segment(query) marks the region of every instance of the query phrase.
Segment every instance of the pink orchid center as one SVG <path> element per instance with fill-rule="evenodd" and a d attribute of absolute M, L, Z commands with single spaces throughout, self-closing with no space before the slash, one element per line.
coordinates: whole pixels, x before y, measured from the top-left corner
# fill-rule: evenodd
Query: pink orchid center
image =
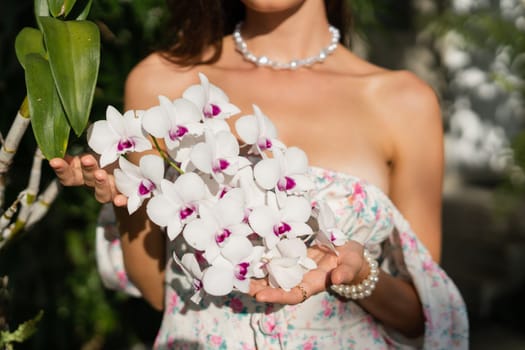
<path fill-rule="evenodd" d="M 192 205 L 181 208 L 179 211 L 179 216 L 181 220 L 183 220 L 190 216 L 195 212 L 195 209 Z"/>
<path fill-rule="evenodd" d="M 170 130 L 169 132 L 169 136 L 171 140 L 175 140 L 180 138 L 184 136 L 188 131 L 188 130 L 186 127 L 182 126 L 176 126 L 176 129 L 174 130 Z"/>
<path fill-rule="evenodd" d="M 278 237 L 282 235 L 287 233 L 287 232 L 291 231 L 291 226 L 285 222 L 281 222 L 280 224 L 274 226 L 273 230 L 274 234 Z"/>
<path fill-rule="evenodd" d="M 296 185 L 296 183 L 294 179 L 287 176 L 285 176 L 279 180 L 277 186 L 278 190 L 283 191 L 293 189 Z"/>
<path fill-rule="evenodd" d="M 154 183 L 148 179 L 143 179 L 140 183 L 138 190 L 138 191 L 141 196 L 144 196 L 150 194 L 154 189 L 155 191 L 156 187 Z"/>
<path fill-rule="evenodd" d="M 248 268 L 250 265 L 250 263 L 246 262 L 242 262 L 236 265 L 235 274 L 234 272 L 236 279 L 237 279 L 242 281 L 246 279 L 246 276 L 248 272 Z"/>
<path fill-rule="evenodd" d="M 215 117 L 221 113 L 221 109 L 218 105 L 211 103 L 207 103 L 209 104 L 206 104 L 203 110 L 204 116 L 207 118 L 211 118 Z"/>
<path fill-rule="evenodd" d="M 227 238 L 231 236 L 232 232 L 231 231 L 227 229 L 223 229 L 222 231 L 216 234 L 215 239 L 215 240 L 218 245 L 222 245 L 226 240 Z"/>
<path fill-rule="evenodd" d="M 330 241 L 333 242 L 337 240 L 337 238 L 332 231 L 331 233 L 330 231 Z"/>
<path fill-rule="evenodd" d="M 117 145 L 117 148 L 119 152 L 123 152 L 132 149 L 135 145 L 134 141 L 131 139 L 122 139 L 124 140 L 120 140 Z"/>
<path fill-rule="evenodd" d="M 224 171 L 230 164 L 226 159 L 224 159 L 220 158 L 222 159 L 217 159 L 214 163 L 213 167 L 212 168 L 213 172 L 216 173 Z"/>
<path fill-rule="evenodd" d="M 257 144 L 259 148 L 263 151 L 270 149 L 272 147 L 272 143 L 271 140 L 265 137 L 260 137 L 257 143 Z"/>
<path fill-rule="evenodd" d="M 193 287 L 195 291 L 200 291 L 202 289 L 203 285 L 202 281 L 199 279 L 195 278 L 193 281 Z"/>
<path fill-rule="evenodd" d="M 199 265 L 203 265 L 207 264 L 207 261 L 205 257 L 204 256 L 205 251 L 197 250 L 195 252 L 195 257 Z"/>

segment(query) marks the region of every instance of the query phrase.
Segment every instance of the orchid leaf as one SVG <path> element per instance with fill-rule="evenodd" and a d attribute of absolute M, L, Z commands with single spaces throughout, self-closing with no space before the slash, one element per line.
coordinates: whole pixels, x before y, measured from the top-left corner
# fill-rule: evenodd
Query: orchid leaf
<path fill-rule="evenodd" d="M 36 19 L 37 24 L 40 30 L 42 30 L 42 27 L 40 19 L 41 17 L 45 17 L 50 15 L 49 10 L 49 8 L 47 0 L 34 0 L 34 11 Z"/>
<path fill-rule="evenodd" d="M 76 0 L 47 0 L 49 9 L 53 17 L 63 17 L 67 16 L 75 4 Z"/>
<path fill-rule="evenodd" d="M 26 83 L 28 95 L 30 116 L 34 135 L 38 145 L 47 159 L 64 156 L 66 151 L 70 128 L 66 118 L 56 89 L 54 83 L 49 63 L 45 58 L 38 54 L 33 53 L 26 56 L 25 60 L 26 64 Z"/>
<path fill-rule="evenodd" d="M 75 0 L 75 3 L 73 7 L 67 16 L 67 19 L 84 20 L 86 19 L 90 11 L 92 4 L 92 0 Z"/>
<path fill-rule="evenodd" d="M 18 60 L 25 70 L 25 56 L 31 53 L 36 53 L 45 56 L 46 52 L 44 46 L 42 33 L 38 30 L 30 27 L 24 27 L 19 33 L 16 38 L 15 43 L 15 50 Z"/>
<path fill-rule="evenodd" d="M 68 119 L 77 136 L 83 132 L 87 124 L 95 89 L 100 60 L 100 37 L 98 28 L 93 22 L 85 21 L 63 21 L 49 17 L 40 17 L 44 35 L 44 39 L 48 52 L 51 71 L 61 100 Z"/>

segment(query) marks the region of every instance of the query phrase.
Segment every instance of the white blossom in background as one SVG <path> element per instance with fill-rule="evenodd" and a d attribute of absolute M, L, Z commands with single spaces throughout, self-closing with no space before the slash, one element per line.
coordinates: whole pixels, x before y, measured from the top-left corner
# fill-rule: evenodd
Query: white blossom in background
<path fill-rule="evenodd" d="M 452 100 L 448 109 L 448 122 L 449 128 L 445 135 L 446 160 L 448 166 L 461 171 L 465 169 L 476 170 L 479 174 L 490 173 L 501 175 L 512 167 L 512 151 L 510 147 L 510 139 L 524 122 L 525 108 L 519 89 L 524 83 L 523 77 L 519 76 L 517 67 L 525 61 L 520 55 L 511 60 L 510 47 L 501 47 L 494 51 L 471 49 L 463 37 L 457 32 L 451 31 L 444 36 L 439 46 L 443 63 L 449 69 Z M 525 2 L 520 0 L 499 0 L 494 7 L 494 1 L 454 0 L 451 5 L 454 12 L 463 15 L 467 15 L 477 10 L 486 8 L 492 11 L 499 11 L 500 16 L 517 24 L 522 22 L 525 29 Z M 506 89 L 505 84 L 515 87 L 515 89 Z"/>

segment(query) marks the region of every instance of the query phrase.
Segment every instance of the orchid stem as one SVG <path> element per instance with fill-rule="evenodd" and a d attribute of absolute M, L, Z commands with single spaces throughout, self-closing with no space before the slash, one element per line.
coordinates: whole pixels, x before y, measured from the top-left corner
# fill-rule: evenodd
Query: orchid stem
<path fill-rule="evenodd" d="M 184 172 L 171 158 L 167 153 L 167 152 L 162 149 L 158 143 L 157 139 L 153 136 L 151 137 L 157 150 L 165 161 L 178 172 L 182 175 Z"/>

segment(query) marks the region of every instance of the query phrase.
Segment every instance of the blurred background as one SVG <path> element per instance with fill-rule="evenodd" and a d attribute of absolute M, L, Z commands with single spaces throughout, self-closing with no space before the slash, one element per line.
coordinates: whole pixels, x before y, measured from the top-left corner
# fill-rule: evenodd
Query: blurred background
<path fill-rule="evenodd" d="M 353 50 L 373 62 L 392 69 L 407 69 L 413 71 L 435 88 L 441 99 L 445 132 L 446 166 L 443 207 L 443 267 L 457 284 L 467 303 L 471 325 L 471 349 L 525 349 L 525 174 L 524 98 L 525 48 L 525 0 L 351 0 L 354 15 Z M 9 277 L 0 281 L 0 330 L 7 322 L 11 330 L 44 310 L 36 334 L 15 349 L 147 349 L 151 345 L 161 317 L 139 299 L 135 299 L 104 289 L 97 275 L 94 253 L 94 229 L 99 206 L 86 189 L 64 188 L 46 216 L 33 230 L 21 234 L 0 250 L 0 275 Z M 166 13 L 163 0 L 94 0 L 90 18 L 98 24 L 102 35 L 102 60 L 92 119 L 103 117 L 108 103 L 121 109 L 123 84 L 128 71 L 155 46 L 155 38 L 160 38 Z M 23 26 L 35 26 L 31 0 L 1 0 L 0 8 L 0 131 L 5 135 L 25 95 L 23 72 L 14 55 L 14 39 Z M 26 185 L 35 145 L 30 131 L 24 138 L 9 175 L 7 203 Z M 71 142 L 71 152 L 81 152 L 85 141 L 78 139 Z M 46 164 L 43 181 L 48 182 L 54 177 Z"/>

